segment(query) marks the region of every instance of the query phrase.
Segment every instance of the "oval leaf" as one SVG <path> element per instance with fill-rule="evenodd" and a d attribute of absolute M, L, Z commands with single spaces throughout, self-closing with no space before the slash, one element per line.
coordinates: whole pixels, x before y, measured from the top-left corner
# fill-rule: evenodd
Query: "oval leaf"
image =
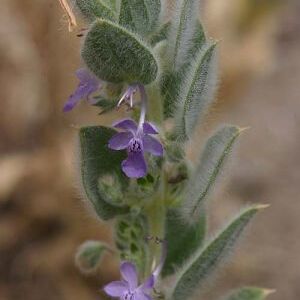
<path fill-rule="evenodd" d="M 267 206 L 258 205 L 247 209 L 236 218 L 213 240 L 206 245 L 195 258 L 184 268 L 179 276 L 172 294 L 173 300 L 179 300 L 186 299 L 193 294 L 195 290 L 215 269 L 227 256 L 248 223 L 259 210 Z"/>
<path fill-rule="evenodd" d="M 84 190 L 88 199 L 93 206 L 98 216 L 104 220 L 110 219 L 117 215 L 123 214 L 129 211 L 128 207 L 117 206 L 112 204 L 117 204 L 119 198 L 115 198 L 116 193 L 110 193 L 109 185 L 104 183 L 112 180 L 120 185 L 120 187 L 124 192 L 128 184 L 128 179 L 122 172 L 120 166 L 127 154 L 123 151 L 111 151 L 107 146 L 109 140 L 116 132 L 115 130 L 100 126 L 93 126 L 81 128 L 79 135 L 80 139 L 81 161 L 81 177 Z M 117 193 L 118 197 L 121 193 Z"/>
<path fill-rule="evenodd" d="M 103 243 L 99 241 L 87 241 L 81 245 L 78 249 L 75 256 L 75 262 L 79 269 L 84 273 L 89 273 L 93 272 L 99 267 L 101 260 L 102 257 L 105 251 L 109 250 L 108 246 Z"/>
<path fill-rule="evenodd" d="M 87 34 L 82 50 L 82 57 L 90 70 L 103 80 L 116 83 L 123 82 L 131 83 L 138 82 L 143 84 L 147 84 L 155 80 L 158 70 L 156 59 L 150 49 L 132 33 L 120 26 L 106 20 L 96 20 L 93 24 L 90 30 Z"/>

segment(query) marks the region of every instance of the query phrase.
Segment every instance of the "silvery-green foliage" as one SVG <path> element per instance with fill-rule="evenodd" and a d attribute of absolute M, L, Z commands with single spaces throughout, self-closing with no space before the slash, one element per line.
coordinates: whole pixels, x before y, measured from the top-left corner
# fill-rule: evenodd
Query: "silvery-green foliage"
<path fill-rule="evenodd" d="M 129 29 L 142 35 L 147 35 L 153 31 L 158 21 L 161 9 L 161 0 L 120 0 L 120 8 L 119 23 Z"/>
<path fill-rule="evenodd" d="M 165 289 L 163 279 L 159 283 L 163 299 L 176 300 L 189 299 L 228 256 L 247 224 L 263 206 L 256 205 L 245 209 L 215 237 L 209 237 L 207 231 L 207 200 L 241 131 L 237 126 L 226 125 L 216 131 L 204 145 L 200 160 L 194 165 L 190 162 L 185 150 L 186 142 L 192 138 L 196 127 L 204 118 L 213 102 L 217 87 L 218 76 L 217 67 L 217 43 L 208 38 L 199 18 L 200 0 L 175 0 L 170 12 L 166 0 L 72 0 L 87 23 L 82 42 L 81 56 L 85 65 L 99 80 L 101 87 L 99 94 L 93 96 L 101 115 L 111 112 L 129 87 L 144 85 L 149 103 L 143 108 L 142 95 L 134 94 L 133 109 L 128 113 L 136 122 L 147 107 L 146 120 L 155 124 L 158 129 L 160 142 L 164 145 L 164 157 L 145 156 L 148 167 L 148 174 L 140 179 L 127 178 L 121 169 L 121 165 L 129 154 L 130 150 L 114 151 L 109 149 L 108 143 L 117 130 L 102 126 L 86 126 L 79 130 L 79 148 L 80 171 L 83 194 L 101 220 L 112 220 L 117 254 L 121 260 L 128 260 L 135 263 L 139 271 L 140 280 L 147 278 L 158 264 L 161 245 L 153 245 L 153 241 L 166 242 L 168 250 L 160 278 L 172 275 L 172 288 Z M 77 263 L 85 273 L 98 267 L 106 247 L 102 242 L 87 242 L 80 247 L 76 257 Z M 224 300 L 263 300 L 267 295 L 266 290 L 255 288 L 243 288 L 232 293 Z M 159 297 L 154 293 L 155 300 Z"/>
<path fill-rule="evenodd" d="M 120 163 L 125 157 L 125 153 L 119 152 L 112 152 L 106 147 L 109 140 L 115 132 L 115 131 L 109 128 L 98 126 L 82 127 L 79 134 L 80 142 L 80 160 L 81 178 L 85 196 L 92 205 L 96 213 L 104 220 L 109 219 L 117 215 L 127 213 L 130 209 L 121 202 L 125 199 L 120 194 L 128 187 L 128 180 L 119 168 Z M 119 191 L 117 192 L 114 188 L 117 184 Z"/>
<path fill-rule="evenodd" d="M 260 209 L 264 208 L 264 206 L 254 206 L 245 210 L 239 215 L 222 231 L 215 238 L 208 242 L 206 244 L 182 269 L 177 276 L 177 281 L 172 292 L 172 299 L 177 300 L 185 299 L 190 296 L 192 296 L 195 291 L 207 278 L 216 268 L 227 257 L 246 226 L 249 222 Z"/>
<path fill-rule="evenodd" d="M 87 241 L 82 244 L 78 249 L 76 253 L 75 260 L 75 262 L 79 269 L 84 273 L 91 273 L 95 271 L 99 266 L 101 262 L 101 260 L 103 256 L 106 251 L 110 251 L 109 247 L 106 244 L 99 241 L 94 241 L 90 240 L 92 241 Z"/>
<path fill-rule="evenodd" d="M 175 122 L 176 126 L 175 131 L 177 139 L 184 141 L 192 136 L 195 127 L 200 117 L 203 117 L 212 101 L 215 93 L 217 83 L 216 58 L 216 43 L 209 43 L 203 48 L 202 48 L 195 60 L 191 65 L 186 74 L 186 78 L 181 82 L 180 91 L 176 103 L 176 111 L 174 114 Z"/>
<path fill-rule="evenodd" d="M 269 295 L 274 292 L 274 290 L 270 290 L 254 287 L 243 287 L 245 288 L 238 289 L 232 292 L 228 297 L 224 298 L 224 300 L 265 300 L 268 296 Z"/>
<path fill-rule="evenodd" d="M 176 0 L 175 7 L 171 22 L 168 39 L 169 48 L 168 51 L 168 59 L 169 59 L 171 68 L 176 72 L 180 71 L 181 68 L 185 63 L 189 55 L 189 49 L 193 39 L 197 26 L 198 21 L 199 5 L 199 1 L 195 0 Z"/>
<path fill-rule="evenodd" d="M 236 140 L 241 133 L 241 129 L 235 126 L 226 125 L 217 131 L 214 135 L 210 137 L 206 144 L 198 164 L 193 172 L 187 185 L 184 198 L 185 198 L 182 208 L 185 219 L 192 223 L 194 219 L 198 220 L 200 214 L 203 208 L 203 204 L 209 196 L 210 192 L 221 172 L 227 157 L 228 157 Z"/>
<path fill-rule="evenodd" d="M 201 247 L 205 237 L 206 231 L 206 216 L 204 213 L 200 215 L 198 221 L 191 225 L 187 224 L 182 219 L 179 211 L 175 209 L 171 209 L 168 213 L 166 220 L 166 239 L 168 242 L 168 251 L 167 256 L 162 273 L 162 277 L 174 274 L 190 257 L 192 255 Z"/>
<path fill-rule="evenodd" d="M 99 19 L 94 22 L 86 36 L 81 54 L 86 64 L 93 73 L 103 80 L 115 83 L 124 82 L 131 84 L 137 82 L 148 84 L 156 79 L 158 68 L 156 60 L 151 50 L 140 38 L 121 26 L 103 19 Z"/>
<path fill-rule="evenodd" d="M 113 21 L 114 21 L 118 18 L 116 13 L 111 6 L 103 0 L 75 0 L 76 5 L 84 17 L 89 21 L 93 21 L 97 18 L 101 18 L 106 19 Z"/>

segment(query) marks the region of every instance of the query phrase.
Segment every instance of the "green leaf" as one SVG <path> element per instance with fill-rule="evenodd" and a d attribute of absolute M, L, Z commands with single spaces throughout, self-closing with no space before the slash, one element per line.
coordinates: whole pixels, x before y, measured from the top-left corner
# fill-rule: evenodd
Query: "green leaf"
<path fill-rule="evenodd" d="M 82 127 L 79 132 L 80 142 L 80 146 L 81 156 L 80 160 L 81 164 L 81 176 L 84 190 L 87 197 L 93 206 L 98 216 L 104 220 L 110 219 L 118 215 L 126 213 L 129 211 L 128 207 L 120 205 L 120 200 L 124 199 L 123 195 L 128 185 L 129 181 L 127 177 L 121 172 L 121 163 L 126 157 L 126 151 L 112 151 L 107 146 L 109 140 L 116 132 L 115 130 L 100 126 Z"/>
<path fill-rule="evenodd" d="M 267 296 L 274 292 L 274 290 L 270 290 L 254 287 L 243 287 L 245 288 L 238 289 L 234 291 L 226 298 L 224 299 L 229 300 L 264 300 L 268 297 Z"/>
<path fill-rule="evenodd" d="M 75 1 L 76 5 L 84 17 L 91 22 L 95 20 L 96 18 L 100 18 L 107 19 L 112 21 L 116 20 L 116 14 L 106 2 L 102 0 L 77 0 Z"/>
<path fill-rule="evenodd" d="M 161 0 L 121 0 L 120 9 L 119 23 L 123 26 L 133 31 L 142 35 L 152 32 L 155 27 L 159 17 L 161 9 Z"/>
<path fill-rule="evenodd" d="M 205 45 L 206 38 L 201 24 L 198 22 L 196 26 L 195 32 L 187 51 L 188 55 L 188 58 L 185 63 L 180 69 L 179 71 L 168 71 L 162 75 L 161 86 L 162 93 L 164 97 L 164 117 L 166 118 L 173 117 L 174 113 L 176 110 L 176 101 L 180 93 L 180 90 L 186 83 L 185 79 L 190 66 L 194 61 L 202 47 Z M 151 43 L 156 42 L 156 38 L 158 40 L 164 38 L 164 33 L 162 30 L 161 35 L 153 36 L 151 42 Z M 165 29 L 167 34 L 170 28 L 166 27 L 161 30 Z M 165 24 L 169 26 L 169 23 Z"/>
<path fill-rule="evenodd" d="M 190 47 L 194 38 L 195 32 L 197 29 L 198 20 L 199 2 L 198 0 L 177 0 L 176 3 L 175 13 L 172 18 L 171 25 L 168 39 L 169 51 L 168 57 L 170 60 L 170 64 L 173 70 L 178 72 L 185 63 L 189 55 Z"/>
<path fill-rule="evenodd" d="M 205 237 L 206 227 L 206 215 L 202 213 L 197 223 L 191 226 L 185 223 L 180 216 L 179 212 L 173 209 L 168 212 L 166 224 L 166 239 L 168 243 L 168 247 L 167 256 L 162 272 L 162 277 L 167 276 L 172 274 L 181 267 L 190 257 L 201 246 L 203 241 Z"/>
<path fill-rule="evenodd" d="M 188 63 L 191 63 L 189 62 L 193 61 L 194 57 L 198 55 L 198 53 L 205 44 L 206 42 L 206 36 L 202 24 L 198 21 L 196 24 L 193 37 L 192 36 L 191 44 L 189 50 L 189 59 Z"/>
<path fill-rule="evenodd" d="M 101 258 L 102 258 L 105 251 L 109 250 L 109 247 L 105 244 L 99 241 L 86 241 L 79 247 L 76 253 L 75 258 L 75 262 L 79 269 L 84 273 L 90 273 L 95 271 L 99 266 L 101 262 Z"/>
<path fill-rule="evenodd" d="M 257 205 L 245 210 L 237 217 L 214 239 L 205 246 L 203 248 L 190 263 L 186 265 L 180 273 L 178 279 L 172 292 L 172 299 L 177 300 L 186 299 L 192 295 L 197 287 L 201 285 L 204 281 L 228 255 L 246 226 L 258 211 L 267 206 Z"/>
<path fill-rule="evenodd" d="M 175 130 L 179 140 L 185 141 L 191 136 L 199 118 L 203 117 L 208 109 L 214 97 L 217 83 L 216 58 L 216 45 L 215 43 L 209 44 L 201 50 L 194 63 L 192 64 L 183 81 L 180 88 L 180 94 L 177 100 L 177 107 L 175 115 L 175 122 L 176 126 Z"/>
<path fill-rule="evenodd" d="M 161 81 L 161 92 L 164 98 L 164 117 L 165 119 L 169 118 L 173 116 L 176 109 L 175 101 L 178 97 L 183 78 L 184 74 L 184 72 L 168 72 L 164 74 L 163 75 Z"/>
<path fill-rule="evenodd" d="M 81 53 L 84 60 L 90 70 L 103 80 L 115 83 L 124 82 L 130 83 L 139 82 L 143 84 L 147 84 L 155 80 L 157 75 L 158 69 L 157 63 L 151 50 L 138 38 L 135 35 L 124 28 L 107 20 L 97 20 L 92 25 L 90 30 L 87 34 Z"/>
<path fill-rule="evenodd" d="M 100 96 L 96 97 L 93 97 L 98 101 L 93 105 L 100 108 L 101 108 L 101 112 L 98 114 L 101 115 L 110 112 L 116 108 L 118 103 L 119 99 L 112 100 L 104 98 Z"/>
<path fill-rule="evenodd" d="M 154 46 L 158 43 L 162 41 L 167 39 L 168 33 L 170 29 L 171 23 L 169 22 L 167 23 L 166 23 L 160 28 L 150 36 L 149 40 L 151 45 Z"/>
<path fill-rule="evenodd" d="M 199 163 L 191 176 L 186 189 L 184 206 L 183 209 L 185 217 L 188 221 L 198 220 L 201 210 L 210 193 L 210 192 L 216 181 L 229 155 L 236 140 L 243 130 L 235 126 L 226 125 L 220 129 L 212 136 L 208 140 L 206 144 Z"/>

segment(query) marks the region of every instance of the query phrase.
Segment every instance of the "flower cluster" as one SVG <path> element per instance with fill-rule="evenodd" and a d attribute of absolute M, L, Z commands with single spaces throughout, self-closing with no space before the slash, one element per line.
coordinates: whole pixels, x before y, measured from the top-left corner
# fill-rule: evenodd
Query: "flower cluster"
<path fill-rule="evenodd" d="M 140 178 L 146 176 L 148 171 L 147 165 L 145 157 L 145 153 L 149 153 L 155 156 L 163 156 L 163 146 L 158 140 L 152 137 L 152 135 L 157 135 L 159 132 L 155 125 L 145 121 L 147 106 L 147 95 L 144 86 L 140 84 L 129 85 L 117 104 L 117 108 L 123 104 L 127 104 L 132 108 L 134 105 L 134 96 L 139 90 L 141 101 L 141 109 L 139 122 L 138 124 L 131 119 L 125 119 L 114 122 L 113 127 L 123 130 L 112 137 L 108 143 L 108 147 L 113 150 L 126 150 L 128 155 L 127 159 L 123 161 L 121 167 L 126 176 L 130 178 Z M 87 99 L 89 103 L 94 104 L 94 99 L 90 96 L 94 93 L 100 90 L 102 86 L 102 81 L 85 69 L 80 69 L 75 73 L 80 81 L 74 93 L 70 96 L 63 109 L 64 113 L 70 111 L 83 99 Z"/>

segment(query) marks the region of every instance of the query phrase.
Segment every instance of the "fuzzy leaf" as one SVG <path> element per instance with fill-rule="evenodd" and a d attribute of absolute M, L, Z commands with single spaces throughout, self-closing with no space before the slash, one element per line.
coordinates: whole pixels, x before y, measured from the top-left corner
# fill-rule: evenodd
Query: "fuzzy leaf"
<path fill-rule="evenodd" d="M 122 172 L 120 166 L 126 155 L 125 151 L 110 151 L 107 146 L 109 140 L 116 132 L 115 130 L 101 126 L 81 127 L 79 135 L 80 139 L 81 161 L 81 177 L 85 193 L 89 201 L 90 201 L 99 217 L 105 220 L 110 219 L 117 215 L 123 214 L 128 212 L 128 207 L 123 206 L 118 202 L 122 201 L 124 192 L 128 184 L 128 179 Z"/>
<path fill-rule="evenodd" d="M 167 72 L 169 73 L 165 73 L 162 77 L 161 84 L 161 92 L 164 98 L 164 118 L 166 119 L 172 117 L 176 108 L 175 101 L 178 97 L 183 78 L 184 74 L 184 72 L 177 72 L 179 73 L 171 72 Z"/>
<path fill-rule="evenodd" d="M 179 212 L 175 210 L 170 210 L 167 215 L 166 228 L 166 239 L 168 242 L 168 247 L 167 256 L 162 273 L 163 277 L 173 274 L 177 270 L 194 254 L 196 250 L 200 248 L 205 237 L 206 229 L 206 215 L 202 213 L 197 223 L 191 226 L 183 222 Z"/>
<path fill-rule="evenodd" d="M 119 23 L 125 27 L 129 29 L 142 35 L 146 34 L 153 31 L 158 20 L 160 14 L 161 8 L 161 0 L 121 0 L 120 8 L 120 12 Z"/>
<path fill-rule="evenodd" d="M 199 1 L 195 0 L 177 0 L 176 3 L 175 13 L 172 19 L 171 26 L 168 39 L 169 51 L 168 57 L 170 60 L 170 64 L 173 70 L 176 72 L 180 71 L 181 67 L 185 64 L 187 59 L 189 55 L 189 50 L 194 38 L 195 32 L 197 29 L 198 16 L 199 6 Z"/>
<path fill-rule="evenodd" d="M 100 18 L 107 19 L 112 21 L 116 20 L 116 14 L 106 2 L 102 0 L 77 0 L 75 1 L 76 5 L 82 14 L 87 20 L 91 22 L 95 20 L 96 18 Z"/>
<path fill-rule="evenodd" d="M 189 59 L 188 63 L 190 63 L 191 60 L 192 62 L 194 58 L 205 44 L 206 42 L 206 37 L 202 24 L 198 21 L 196 24 L 194 34 L 192 38 L 191 43 L 189 50 Z"/>
<path fill-rule="evenodd" d="M 177 109 L 175 114 L 176 134 L 179 140 L 186 140 L 191 136 L 199 118 L 203 117 L 210 105 L 213 99 L 217 84 L 216 63 L 216 44 L 208 44 L 205 48 L 201 50 L 195 61 L 191 66 L 188 72 L 187 72 L 185 80 L 183 80 L 181 87 L 181 91 L 177 101 Z"/>
<path fill-rule="evenodd" d="M 236 140 L 242 131 L 240 128 L 233 126 L 227 125 L 218 130 L 214 135 L 209 138 L 206 144 L 199 163 L 192 175 L 187 185 L 183 210 L 186 218 L 192 221 L 193 219 L 197 220 L 199 217 L 198 215 L 204 203 L 208 197 L 212 188 L 214 185 L 229 155 Z"/>
<path fill-rule="evenodd" d="M 179 300 L 186 299 L 191 296 L 194 292 L 203 282 L 216 268 L 228 255 L 243 231 L 245 227 L 259 210 L 266 206 L 258 205 L 249 208 L 244 211 L 237 217 L 214 239 L 205 246 L 203 248 L 195 258 L 184 268 L 179 276 L 172 294 L 173 300 Z"/>
<path fill-rule="evenodd" d="M 156 60 L 150 49 L 139 39 L 132 33 L 120 26 L 109 21 L 100 19 L 93 23 L 90 30 L 87 35 L 82 50 L 82 57 L 90 70 L 103 80 L 115 83 L 124 82 L 130 83 L 139 82 L 143 84 L 147 84 L 155 80 L 158 70 L 158 68 Z"/>
<path fill-rule="evenodd" d="M 229 300 L 264 300 L 268 297 L 267 296 L 274 292 L 273 290 L 269 290 L 255 287 L 245 287 L 243 288 L 242 288 L 232 292 L 227 298 L 224 299 Z"/>
<path fill-rule="evenodd" d="M 101 259 L 105 251 L 109 249 L 107 245 L 99 241 L 87 241 L 81 245 L 78 249 L 76 253 L 75 260 L 75 262 L 79 269 L 84 273 L 90 273 L 95 271 L 98 267 L 100 265 Z"/>
<path fill-rule="evenodd" d="M 150 36 L 149 41 L 150 39 L 150 44 L 153 46 L 162 41 L 167 39 L 168 34 L 171 24 L 169 21 L 168 23 L 166 23 L 157 31 Z"/>
<path fill-rule="evenodd" d="M 184 65 L 180 69 L 179 71 L 167 71 L 162 77 L 162 83 L 161 87 L 164 98 L 164 117 L 167 118 L 174 116 L 174 111 L 176 111 L 176 101 L 178 98 L 180 90 L 186 83 L 185 79 L 189 70 L 191 63 L 193 63 L 199 52 L 205 44 L 206 38 L 203 29 L 202 25 L 198 22 L 190 45 L 187 51 L 188 57 Z M 161 35 L 153 36 L 151 42 L 152 43 L 157 41 L 155 39 L 164 38 L 164 31 L 162 31 Z M 164 30 L 169 30 L 169 28 L 165 26 Z M 168 25 L 169 23 L 165 24 Z"/>

